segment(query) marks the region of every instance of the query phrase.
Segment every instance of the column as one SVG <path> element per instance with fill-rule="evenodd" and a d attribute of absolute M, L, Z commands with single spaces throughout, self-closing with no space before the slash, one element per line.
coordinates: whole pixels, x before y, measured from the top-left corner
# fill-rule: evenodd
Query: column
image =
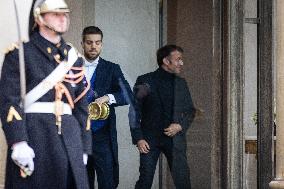
<path fill-rule="evenodd" d="M 276 140 L 276 176 L 273 181 L 269 183 L 270 188 L 277 189 L 284 189 L 284 97 L 284 52 L 284 0 L 276 0 L 275 3 L 277 4 L 275 17 L 276 21 L 276 26 L 275 30 L 276 34 L 276 57 L 275 55 L 276 61 L 276 88 L 277 86 L 276 93 L 276 111 L 277 119 L 276 123 L 277 127 Z"/>

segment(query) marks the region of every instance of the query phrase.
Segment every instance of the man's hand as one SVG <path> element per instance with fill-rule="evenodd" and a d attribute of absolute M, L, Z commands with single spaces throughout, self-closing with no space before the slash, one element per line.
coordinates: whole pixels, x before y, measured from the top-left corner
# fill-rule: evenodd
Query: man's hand
<path fill-rule="evenodd" d="M 12 151 L 13 149 L 11 156 L 12 160 L 20 167 L 23 172 L 21 176 L 23 177 L 30 176 L 34 170 L 34 163 L 33 159 L 35 156 L 33 149 L 28 145 L 26 141 L 22 141 L 17 143 L 12 146 Z"/>
<path fill-rule="evenodd" d="M 176 123 L 172 123 L 168 128 L 164 129 L 164 134 L 170 137 L 174 137 L 177 133 L 181 131 L 182 129 L 181 125 Z"/>
<path fill-rule="evenodd" d="M 100 105 L 104 103 L 108 103 L 110 99 L 108 99 L 110 98 L 106 95 L 103 96 L 96 99 L 95 100 L 96 103 L 100 104 Z"/>
<path fill-rule="evenodd" d="M 139 140 L 137 143 L 137 147 L 140 153 L 145 153 L 145 154 L 149 152 L 150 148 L 149 144 L 143 139 Z"/>

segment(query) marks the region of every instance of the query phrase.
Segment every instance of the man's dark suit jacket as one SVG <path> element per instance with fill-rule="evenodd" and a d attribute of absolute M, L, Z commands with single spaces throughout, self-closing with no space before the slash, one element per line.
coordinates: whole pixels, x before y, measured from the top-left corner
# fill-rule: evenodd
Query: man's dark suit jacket
<path fill-rule="evenodd" d="M 118 154 L 117 132 L 116 125 L 116 118 L 115 107 L 129 104 L 128 100 L 128 96 L 132 93 L 130 87 L 123 74 L 119 65 L 105 60 L 100 58 L 96 69 L 95 90 L 99 97 L 103 96 L 107 94 L 112 94 L 117 102 L 110 105 L 109 125 L 109 134 L 111 141 L 112 148 L 114 157 L 114 177 L 115 185 L 117 186 L 119 182 L 119 177 Z"/>
<path fill-rule="evenodd" d="M 129 115 L 129 119 L 131 128 L 131 132 L 133 144 L 137 144 L 140 139 L 144 139 L 148 142 L 154 140 L 163 135 L 161 128 L 165 128 L 169 126 L 170 122 L 166 123 L 163 119 L 162 115 L 165 110 L 163 108 L 167 102 L 161 90 L 160 83 L 162 82 L 159 74 L 161 67 L 155 71 L 138 77 L 134 87 L 135 101 L 130 108 Z M 172 123 L 179 123 L 183 130 L 173 137 L 173 145 L 174 149 L 179 150 L 186 151 L 186 132 L 190 125 L 193 119 L 195 111 L 192 101 L 190 93 L 185 80 L 179 76 L 175 76 L 174 83 L 174 93 Z M 138 91 L 142 89 L 142 92 Z"/>

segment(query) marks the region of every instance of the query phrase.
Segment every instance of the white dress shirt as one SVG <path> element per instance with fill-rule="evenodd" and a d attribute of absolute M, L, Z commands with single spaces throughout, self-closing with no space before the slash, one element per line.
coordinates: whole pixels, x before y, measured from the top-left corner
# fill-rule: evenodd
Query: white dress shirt
<path fill-rule="evenodd" d="M 84 63 L 85 73 L 86 79 L 90 82 L 94 72 L 95 72 L 96 68 L 98 64 L 99 60 L 100 57 L 97 57 L 94 61 L 90 62 L 85 58 L 84 59 Z M 109 101 L 108 103 L 109 105 L 115 103 L 116 103 L 116 101 L 113 95 L 111 94 L 107 94 L 108 98 L 109 96 Z"/>

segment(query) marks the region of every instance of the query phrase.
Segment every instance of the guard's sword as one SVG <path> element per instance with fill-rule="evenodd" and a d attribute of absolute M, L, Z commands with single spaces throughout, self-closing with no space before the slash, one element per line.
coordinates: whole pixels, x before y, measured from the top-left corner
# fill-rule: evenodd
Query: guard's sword
<path fill-rule="evenodd" d="M 21 98 L 20 106 L 24 111 L 24 105 L 26 90 L 26 83 L 25 70 L 24 53 L 23 42 L 21 39 L 21 31 L 20 27 L 18 10 L 17 8 L 16 1 L 14 0 L 14 6 L 16 17 L 16 22 L 18 33 L 19 54 L 19 62 L 20 80 Z M 21 164 L 16 163 L 20 168 L 20 176 L 24 178 L 31 175 L 32 173 L 33 172 L 29 170 L 29 168 L 19 165 Z"/>

